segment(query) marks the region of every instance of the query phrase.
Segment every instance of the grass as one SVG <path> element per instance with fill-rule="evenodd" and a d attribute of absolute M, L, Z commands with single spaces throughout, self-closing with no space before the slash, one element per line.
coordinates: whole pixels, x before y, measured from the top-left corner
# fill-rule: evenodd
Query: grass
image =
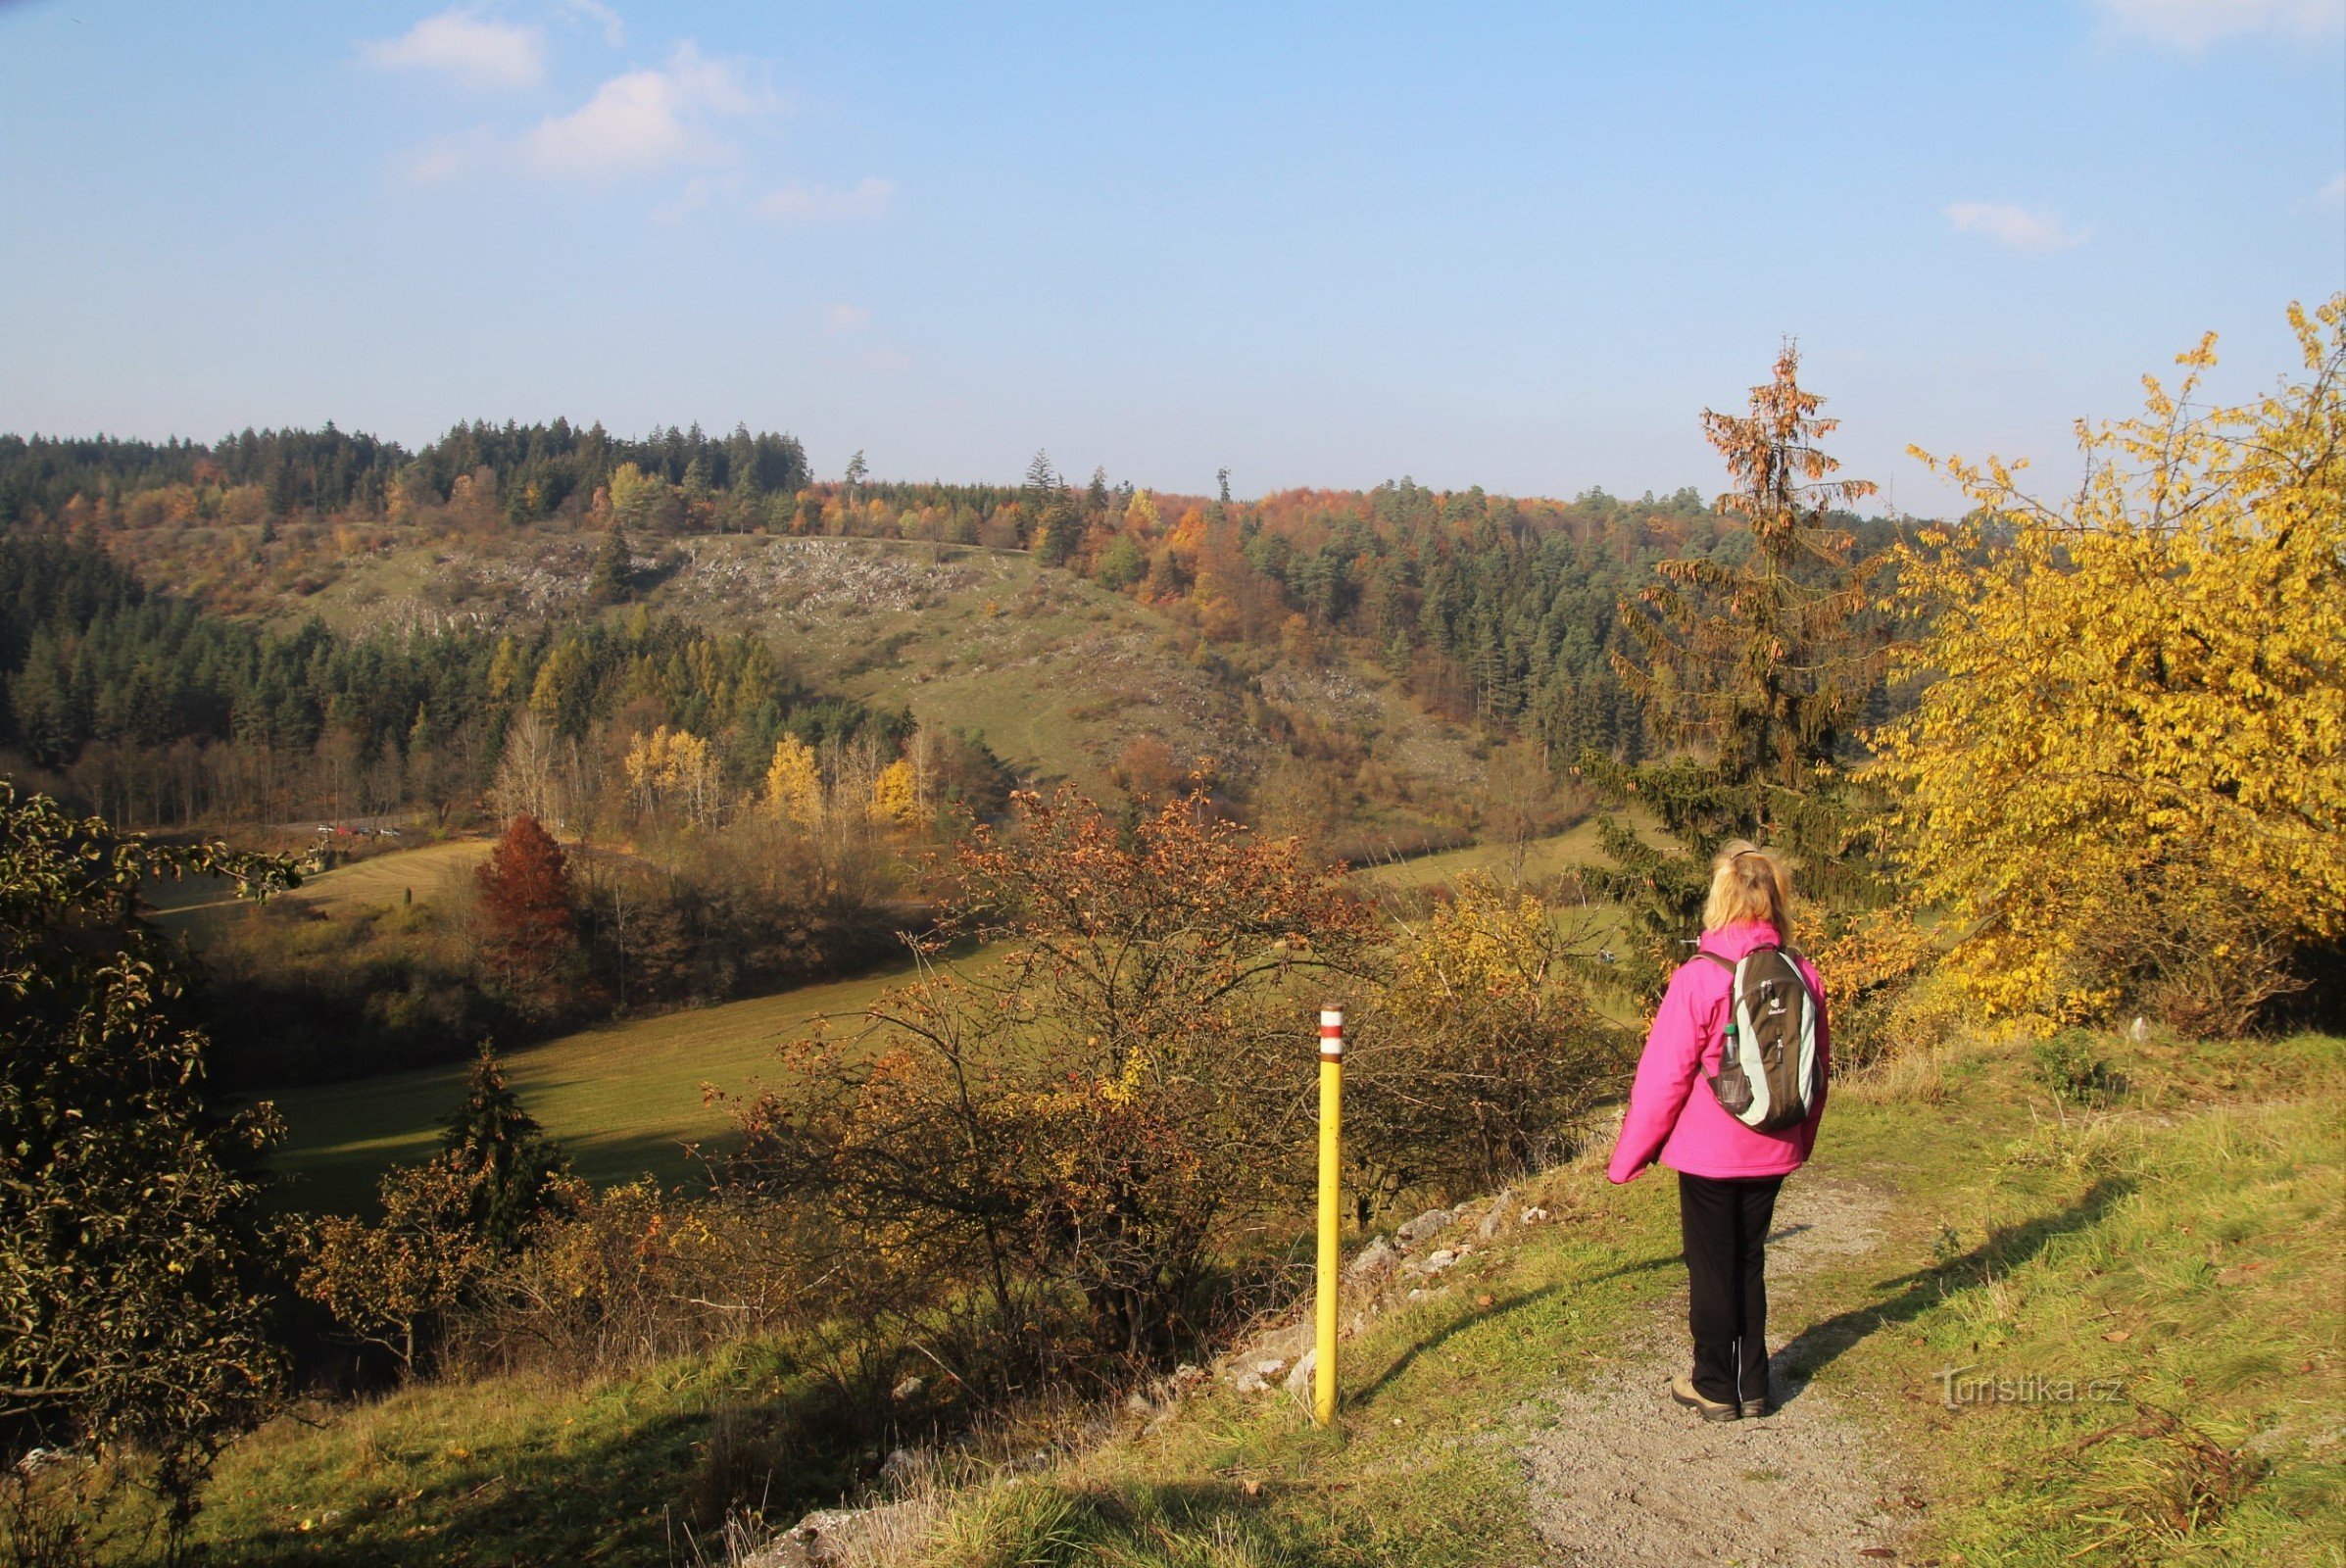
<path fill-rule="evenodd" d="M 1365 879 L 1395 889 L 1421 889 L 1447 882 L 1474 870 L 1504 877 L 1516 864 L 1516 847 L 1505 843 L 1481 843 L 1407 858 L 1365 864 L 1358 873 Z M 1525 881 L 1540 882 L 1601 859 L 1597 822 L 1590 818 L 1562 833 L 1529 841 L 1522 847 L 1521 873 Z"/>
<path fill-rule="evenodd" d="M 289 1416 L 254 1435 L 222 1458 L 197 1530 L 202 1561 L 261 1566 L 323 1562 L 416 1565 L 586 1563 L 665 1564 L 689 1559 L 686 1494 L 708 1444 L 714 1410 L 789 1387 L 799 1375 L 784 1357 L 747 1349 L 587 1390 L 547 1378 L 508 1377 L 468 1386 L 419 1386 L 383 1400 L 325 1415 L 322 1426 Z"/>
<path fill-rule="evenodd" d="M 1800 1324 L 1790 1353 L 1867 1424 L 1932 1503 L 1916 1518 L 1921 1561 L 2037 1568 L 2069 1563 L 2339 1564 L 2346 1512 L 2334 1420 L 2343 1390 L 2335 1238 L 2341 1230 L 2342 1135 L 2328 1100 L 2346 1042 L 2311 1038 L 2271 1046 L 2135 1050 L 2131 1104 L 2082 1119 L 2067 1111 L 2025 1048 L 1953 1055 L 1889 1094 L 1843 1096 L 1813 1172 L 1891 1188 L 1897 1199 L 1889 1232 L 1876 1253 L 1823 1268 L 1778 1298 L 1777 1322 Z M 1626 1313 L 1646 1310 L 1677 1274 L 1669 1187 L 1650 1180 L 1614 1192 L 1585 1167 L 1550 1178 L 1547 1201 L 1566 1221 L 1481 1264 L 1452 1297 L 1379 1325 L 1350 1348 L 1342 1443 L 1311 1432 L 1295 1409 L 1207 1397 L 1163 1433 L 1109 1446 L 1030 1485 L 978 1492 L 949 1509 L 927 1561 L 966 1568 L 1034 1564 L 1458 1564 L 1533 1560 L 1513 1445 L 1543 1388 L 1614 1354 Z M 1946 1409 L 1947 1368 L 2071 1397 L 1965 1397 Z"/>
<path fill-rule="evenodd" d="M 309 877 L 290 896 L 331 915 L 365 907 L 390 907 L 400 906 L 411 892 L 417 902 L 427 902 L 443 892 L 451 882 L 469 875 L 485 858 L 493 846 L 488 837 L 449 839 L 367 858 Z"/>
<path fill-rule="evenodd" d="M 737 1092 L 779 1070 L 773 1052 L 818 1015 L 838 1017 L 861 1011 L 903 973 L 890 971 L 764 997 L 594 1028 L 523 1049 L 507 1057 L 510 1076 L 526 1108 L 568 1150 L 580 1174 L 602 1185 L 647 1174 L 676 1182 L 693 1174 L 683 1144 L 721 1135 L 731 1124 L 726 1110 L 704 1102 L 703 1084 Z M 455 1063 L 348 1082 L 261 1092 L 284 1116 L 289 1134 L 273 1161 L 288 1180 L 285 1201 L 305 1208 L 347 1211 L 365 1205 L 383 1167 L 428 1154 L 437 1143 L 441 1124 L 461 1101 L 466 1064 Z"/>
<path fill-rule="evenodd" d="M 1478 871 L 1507 879 L 1519 865 L 1517 846 L 1495 840 L 1401 859 L 1364 864 L 1357 874 L 1377 884 L 1398 890 L 1419 890 L 1449 882 L 1466 873 Z M 1520 878 L 1529 884 L 1542 884 L 1581 867 L 1610 863 L 1601 846 L 1600 820 L 1592 816 L 1558 834 L 1527 841 L 1520 852 Z M 1667 843 L 1654 822 L 1640 810 L 1633 809 L 1625 817 L 1638 836 L 1652 843 Z"/>
<path fill-rule="evenodd" d="M 2346 1156 L 2327 1090 L 2346 1061 L 2346 1041 L 2309 1037 L 2244 1047 L 2109 1046 L 2126 1059 L 2127 1089 L 2109 1108 L 2078 1112 L 2048 1086 L 2027 1044 L 1943 1051 L 1841 1093 L 1812 1172 L 1890 1192 L 1893 1214 L 1875 1252 L 1822 1264 L 1779 1298 L 1774 1315 L 1796 1358 L 1928 1500 L 1900 1559 L 2008 1568 L 2173 1563 L 2338 1567 L 2341 1520 L 2336 1414 L 2342 1396 L 2337 1260 Z M 952 1568 L 1068 1564 L 1462 1568 L 1539 1558 L 1524 1501 L 1517 1439 L 1544 1419 L 1541 1394 L 1622 1356 L 1679 1279 L 1673 1190 L 1652 1178 L 1615 1190 L 1584 1161 L 1527 1188 L 1555 1218 L 1473 1254 L 1443 1277 L 1448 1289 L 1372 1320 L 1345 1348 L 1341 1435 L 1318 1434 L 1294 1401 L 1202 1391 L 1150 1433 L 1127 1418 L 1121 1435 L 1045 1470 L 947 1495 L 922 1561 Z M 665 1562 L 689 1560 L 672 1529 L 729 1414 L 799 1376 L 775 1348 L 750 1348 L 588 1388 L 522 1377 L 409 1389 L 357 1408 L 278 1422 L 226 1454 L 200 1529 L 218 1562 Z M 2047 1383 L 2116 1381 L 2113 1399 L 1944 1401 L 1946 1368 Z"/>
<path fill-rule="evenodd" d="M 387 908 L 401 906 L 411 893 L 417 902 L 428 902 L 445 891 L 453 879 L 468 874 L 486 856 L 492 846 L 487 838 L 453 838 L 369 857 L 304 877 L 301 887 L 281 896 L 330 914 L 346 914 L 364 908 Z M 200 946 L 257 906 L 236 896 L 232 882 L 216 876 L 152 881 L 141 892 L 156 924 Z"/>

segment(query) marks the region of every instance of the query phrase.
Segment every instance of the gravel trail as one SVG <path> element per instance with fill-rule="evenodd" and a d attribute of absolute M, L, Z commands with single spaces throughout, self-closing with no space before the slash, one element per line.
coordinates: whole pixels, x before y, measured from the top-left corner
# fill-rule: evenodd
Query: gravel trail
<path fill-rule="evenodd" d="M 1864 1432 L 1826 1394 L 1809 1388 L 1775 1354 L 1772 1379 L 1783 1408 L 1766 1419 L 1707 1423 L 1670 1400 L 1666 1383 L 1686 1366 L 1684 1287 L 1620 1365 L 1583 1387 L 1560 1386 L 1540 1400 L 1540 1424 L 1523 1447 L 1535 1519 L 1556 1561 L 1618 1568 L 1686 1568 L 1713 1563 L 1777 1568 L 1865 1564 L 1898 1555 L 1902 1489 Z M 1793 1177 L 1783 1191 L 1769 1251 L 1772 1340 L 1781 1346 L 1800 1331 L 1807 1314 L 1786 1308 L 1795 1283 L 1829 1257 L 1862 1255 L 1875 1248 L 1887 1203 L 1865 1187 Z"/>

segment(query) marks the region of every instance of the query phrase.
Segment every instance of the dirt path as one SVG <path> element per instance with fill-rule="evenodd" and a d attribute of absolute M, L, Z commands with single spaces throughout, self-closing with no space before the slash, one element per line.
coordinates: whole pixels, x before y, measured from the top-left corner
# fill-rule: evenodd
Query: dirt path
<path fill-rule="evenodd" d="M 1539 1401 L 1535 1434 L 1523 1448 L 1537 1527 L 1560 1562 L 1623 1568 L 1682 1568 L 1710 1563 L 1794 1568 L 1882 1561 L 1895 1547 L 1900 1528 L 1883 1496 L 1898 1488 L 1863 1432 L 1824 1394 L 1807 1388 L 1776 1354 L 1772 1379 L 1783 1408 L 1770 1418 L 1710 1424 L 1668 1399 L 1666 1382 L 1686 1365 L 1683 1287 L 1621 1365 L 1586 1387 L 1560 1387 Z M 1864 1254 L 1875 1247 L 1887 1204 L 1868 1189 L 1796 1176 L 1784 1187 L 1769 1250 L 1772 1340 L 1781 1345 L 1798 1332 L 1807 1314 L 1788 1308 L 1795 1283 L 1829 1257 Z"/>

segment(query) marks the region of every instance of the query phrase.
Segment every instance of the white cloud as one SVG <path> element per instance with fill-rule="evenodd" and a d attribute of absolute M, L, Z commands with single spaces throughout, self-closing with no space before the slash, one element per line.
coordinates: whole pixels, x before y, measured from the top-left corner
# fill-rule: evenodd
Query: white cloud
<path fill-rule="evenodd" d="M 787 222 L 817 222 L 874 219 L 884 215 L 893 201 L 895 187 L 890 180 L 870 175 L 844 190 L 817 183 L 796 181 L 769 192 L 757 203 L 757 211 L 768 218 Z"/>
<path fill-rule="evenodd" d="M 2322 211 L 2346 207 L 2346 172 L 2341 172 L 2317 191 L 2293 204 L 2292 212 Z"/>
<path fill-rule="evenodd" d="M 1956 229 L 1984 233 L 2005 246 L 2022 251 L 2045 252 L 2069 249 L 2082 244 L 2091 236 L 2091 229 L 2068 230 L 2052 214 L 2032 211 L 2011 204 L 1977 202 L 1957 202 L 1944 209 L 1945 215 Z"/>
<path fill-rule="evenodd" d="M 749 81 L 735 64 L 706 58 L 689 42 L 678 45 L 664 67 L 637 69 L 603 82 L 586 104 L 570 113 L 546 119 L 522 137 L 519 151 L 526 166 L 544 174 L 587 176 L 648 172 L 679 164 L 720 162 L 733 151 L 716 132 L 720 122 L 764 115 L 778 106 L 770 90 Z"/>
<path fill-rule="evenodd" d="M 498 157 L 500 149 L 494 134 L 479 128 L 469 131 L 438 137 L 411 151 L 393 165 L 400 176 L 414 184 L 436 184 Z"/>
<path fill-rule="evenodd" d="M 2346 0 L 2092 0 L 2108 30 L 2118 35 L 2136 37 L 2194 56 L 2213 43 L 2231 36 L 2265 33 L 2310 42 L 2346 31 Z"/>
<path fill-rule="evenodd" d="M 615 49 L 625 42 L 625 28 L 623 21 L 613 9 L 600 0 L 558 0 L 557 11 L 565 21 L 581 21 L 591 23 L 600 28 L 608 45 Z"/>
<path fill-rule="evenodd" d="M 834 333 L 847 334 L 858 331 L 868 323 L 871 314 L 870 308 L 842 302 L 829 305 L 825 311 L 825 318 L 829 329 Z"/>
<path fill-rule="evenodd" d="M 488 20 L 461 6 L 424 19 L 399 38 L 361 43 L 362 54 L 381 67 L 438 72 L 468 87 L 488 89 L 532 88 L 544 79 L 544 38 L 536 27 Z"/>
<path fill-rule="evenodd" d="M 738 196 L 739 178 L 731 174 L 711 175 L 694 175 L 673 199 L 654 207 L 649 214 L 653 220 L 662 226 L 674 226 L 690 216 L 708 207 L 717 198 Z"/>

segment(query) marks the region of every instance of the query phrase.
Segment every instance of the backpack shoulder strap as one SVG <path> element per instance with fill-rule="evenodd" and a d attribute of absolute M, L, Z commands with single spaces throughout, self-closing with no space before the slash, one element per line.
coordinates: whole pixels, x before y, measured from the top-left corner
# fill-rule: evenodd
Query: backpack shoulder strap
<path fill-rule="evenodd" d="M 1736 962 L 1722 956 L 1708 951 L 1697 949 L 1697 956 L 1708 959 L 1728 970 L 1732 975 L 1737 967 Z"/>

